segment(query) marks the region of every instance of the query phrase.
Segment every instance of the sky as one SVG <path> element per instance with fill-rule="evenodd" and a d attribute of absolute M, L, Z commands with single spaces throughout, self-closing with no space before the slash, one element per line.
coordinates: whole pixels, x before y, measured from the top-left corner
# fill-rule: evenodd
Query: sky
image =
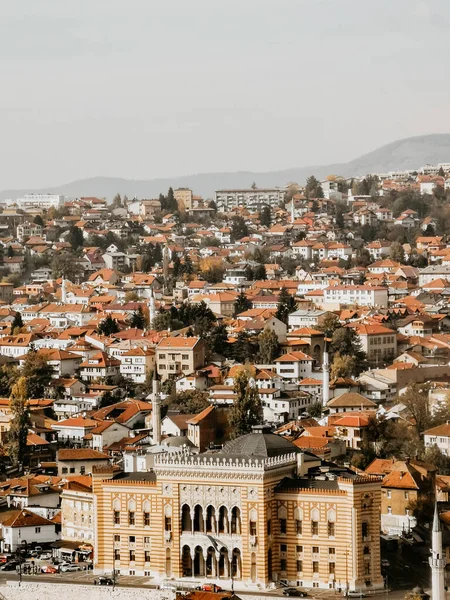
<path fill-rule="evenodd" d="M 442 0 L 47 0 L 2 1 L 0 20 L 0 189 L 43 187 L 98 175 L 142 179 L 201 173 L 245 170 L 264 171 L 350 160 L 396 139 L 425 133 L 450 133 L 450 85 L 445 62 L 450 53 L 450 1 Z"/>

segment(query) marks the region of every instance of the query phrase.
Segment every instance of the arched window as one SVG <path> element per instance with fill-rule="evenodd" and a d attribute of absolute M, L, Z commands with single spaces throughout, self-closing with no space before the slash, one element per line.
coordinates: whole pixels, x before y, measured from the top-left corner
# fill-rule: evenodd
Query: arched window
<path fill-rule="evenodd" d="M 164 508 L 165 527 L 165 531 L 170 532 L 172 531 L 172 508 L 170 504 L 166 504 Z"/>
<path fill-rule="evenodd" d="M 303 512 L 301 508 L 300 507 L 296 507 L 294 511 L 294 518 L 296 534 L 298 535 L 302 535 L 303 531 Z"/>
<path fill-rule="evenodd" d="M 203 509 L 201 505 L 196 505 L 194 509 L 194 532 L 201 532 L 205 529 L 204 528 Z"/>
<path fill-rule="evenodd" d="M 280 534 L 286 534 L 287 532 L 287 510 L 285 506 L 280 506 L 278 509 L 278 515 L 280 531 Z"/>
<path fill-rule="evenodd" d="M 134 499 L 130 499 L 128 502 L 128 523 L 131 527 L 135 525 L 135 519 L 136 503 Z"/>
<path fill-rule="evenodd" d="M 120 510 L 121 506 L 120 501 L 117 497 L 113 502 L 113 521 L 115 525 L 119 525 L 120 523 Z"/>
<path fill-rule="evenodd" d="M 151 505 L 149 500 L 148 499 L 144 501 L 143 506 L 143 522 L 144 526 L 150 526 L 150 522 L 151 516 L 150 518 L 151 510 Z"/>
<path fill-rule="evenodd" d="M 249 515 L 249 535 L 254 536 L 258 535 L 257 534 L 257 512 L 254 508 L 250 510 Z"/>
<path fill-rule="evenodd" d="M 336 513 L 334 509 L 330 509 L 327 513 L 327 528 L 328 536 L 331 537 L 335 537 L 335 533 Z"/>
<path fill-rule="evenodd" d="M 182 531 L 189 532 L 193 531 L 192 530 L 192 522 L 190 508 L 186 503 L 182 507 Z"/>
<path fill-rule="evenodd" d="M 314 535 L 318 535 L 319 533 L 319 512 L 316 508 L 311 511 L 311 534 Z"/>
<path fill-rule="evenodd" d="M 231 519 L 231 533 L 240 534 L 241 532 L 241 521 L 240 510 L 237 506 L 232 508 Z"/>

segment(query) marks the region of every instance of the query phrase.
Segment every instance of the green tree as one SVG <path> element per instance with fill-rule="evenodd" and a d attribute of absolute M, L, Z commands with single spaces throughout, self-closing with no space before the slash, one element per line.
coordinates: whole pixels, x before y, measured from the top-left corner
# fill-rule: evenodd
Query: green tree
<path fill-rule="evenodd" d="M 206 338 L 209 349 L 211 353 L 216 353 L 223 356 L 228 357 L 230 350 L 230 346 L 228 342 L 228 334 L 227 327 L 224 323 L 220 323 L 212 328 Z"/>
<path fill-rule="evenodd" d="M 341 327 L 339 319 L 337 315 L 331 312 L 328 312 L 323 319 L 321 324 L 317 328 L 324 333 L 325 337 L 331 338 L 336 330 Z"/>
<path fill-rule="evenodd" d="M 41 354 L 32 349 L 26 355 L 20 371 L 21 376 L 25 378 L 27 390 L 27 398 L 43 398 L 45 395 L 45 391 L 52 379 L 54 371 L 52 366 L 48 364 L 48 361 L 45 354 Z"/>
<path fill-rule="evenodd" d="M 323 190 L 321 184 L 313 174 L 307 180 L 305 188 L 305 194 L 307 198 L 323 198 L 324 196 Z"/>
<path fill-rule="evenodd" d="M 262 210 L 260 211 L 259 216 L 259 220 L 262 226 L 270 227 L 271 223 L 271 211 L 269 206 L 264 206 Z"/>
<path fill-rule="evenodd" d="M 322 412 L 323 408 L 321 402 L 315 401 L 317 402 L 313 402 L 308 408 L 307 411 L 310 416 L 314 418 L 320 419 L 322 416 Z"/>
<path fill-rule="evenodd" d="M 77 250 L 78 248 L 83 246 L 84 241 L 83 232 L 74 224 L 70 229 L 67 237 L 67 241 L 71 244 L 73 250 Z"/>
<path fill-rule="evenodd" d="M 373 260 L 369 252 L 366 248 L 359 248 L 356 252 L 356 258 L 355 260 L 356 266 L 361 266 L 366 267 L 371 264 Z"/>
<path fill-rule="evenodd" d="M 97 328 L 97 332 L 101 335 L 109 336 L 115 333 L 117 333 L 120 329 L 116 320 L 109 314 L 100 322 Z"/>
<path fill-rule="evenodd" d="M 273 362 L 273 360 L 279 356 L 279 345 L 278 338 L 276 334 L 273 330 L 267 328 L 259 334 L 258 339 L 259 348 L 258 355 L 258 360 L 263 364 L 269 364 Z"/>
<path fill-rule="evenodd" d="M 14 319 L 11 325 L 11 333 L 14 335 L 16 333 L 24 326 L 21 314 L 20 312 L 16 312 L 14 318 Z"/>
<path fill-rule="evenodd" d="M 233 216 L 231 224 L 231 237 L 233 241 L 235 241 L 248 236 L 249 230 L 244 218 L 241 216 Z"/>
<path fill-rule="evenodd" d="M 51 264 L 53 278 L 65 277 L 71 281 L 75 281 L 81 274 L 81 269 L 79 264 L 74 260 L 74 256 L 70 254 L 61 254 L 55 256 Z"/>
<path fill-rule="evenodd" d="M 255 267 L 253 271 L 253 276 L 254 280 L 266 280 L 267 278 L 267 274 L 265 265 L 260 264 Z"/>
<path fill-rule="evenodd" d="M 261 423 L 263 415 L 261 400 L 256 386 L 254 380 L 250 378 L 250 374 L 248 370 L 243 367 L 235 377 L 234 390 L 236 397 L 232 406 L 229 412 L 229 424 L 233 429 L 233 437 L 237 437 L 251 432 L 253 426 Z"/>
<path fill-rule="evenodd" d="M 139 306 L 137 310 L 133 312 L 133 313 L 130 320 L 130 326 L 133 328 L 142 329 L 140 330 L 145 330 L 147 325 L 147 321 L 146 317 L 142 308 L 142 306 Z"/>
<path fill-rule="evenodd" d="M 288 316 L 297 309 L 297 304 L 294 296 L 289 293 L 287 289 L 284 286 L 281 291 L 279 296 L 277 309 L 275 317 L 287 325 L 288 321 Z"/>
<path fill-rule="evenodd" d="M 341 327 L 336 329 L 332 336 L 331 349 L 333 355 L 338 353 L 342 356 L 351 356 L 354 360 L 354 364 L 355 370 L 354 375 L 359 375 L 367 366 L 366 354 L 362 349 L 361 342 L 359 337 L 353 328 L 349 327 Z"/>
<path fill-rule="evenodd" d="M 253 362 L 255 356 L 258 350 L 258 346 L 251 335 L 245 331 L 241 331 L 238 335 L 237 339 L 232 345 L 232 356 L 236 362 L 240 363 Z"/>
<path fill-rule="evenodd" d="M 234 316 L 238 316 L 237 315 L 248 310 L 252 307 L 252 303 L 251 302 L 247 297 L 244 292 L 240 292 L 234 303 Z"/>
<path fill-rule="evenodd" d="M 0 397 L 4 398 L 10 396 L 12 388 L 17 381 L 20 375 L 20 371 L 16 366 L 9 364 L 5 364 L 0 367 Z"/>
<path fill-rule="evenodd" d="M 118 192 L 113 198 L 111 206 L 113 209 L 122 207 L 122 199 L 120 194 Z"/>
<path fill-rule="evenodd" d="M 395 242 L 391 245 L 390 250 L 390 258 L 394 261 L 404 264 L 405 260 L 405 254 L 403 246 L 399 243 Z"/>
<path fill-rule="evenodd" d="M 418 437 L 428 427 L 431 417 L 429 403 L 429 384 L 423 384 L 413 383 L 407 386 L 406 392 L 399 397 L 398 401 L 405 405 L 415 422 L 415 427 Z"/>
<path fill-rule="evenodd" d="M 188 390 L 176 394 L 174 398 L 169 401 L 169 406 L 172 411 L 175 407 L 181 414 L 196 414 L 208 407 L 210 403 L 208 399 L 208 393 L 196 389 L 194 390 Z"/>
<path fill-rule="evenodd" d="M 8 454 L 13 465 L 17 467 L 23 464 L 26 449 L 28 430 L 30 424 L 30 420 L 28 400 L 28 387 L 26 379 L 23 375 L 12 388 L 9 405 L 12 417 L 8 434 Z"/>

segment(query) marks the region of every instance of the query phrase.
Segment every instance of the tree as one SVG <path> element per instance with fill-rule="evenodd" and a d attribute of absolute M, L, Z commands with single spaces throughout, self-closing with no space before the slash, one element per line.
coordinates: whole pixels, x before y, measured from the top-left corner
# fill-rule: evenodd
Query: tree
<path fill-rule="evenodd" d="M 305 188 L 305 194 L 307 198 L 323 198 L 324 196 L 323 190 L 321 185 L 314 175 L 311 175 L 307 180 Z"/>
<path fill-rule="evenodd" d="M 349 355 L 342 355 L 338 352 L 334 355 L 330 373 L 333 380 L 334 379 L 340 377 L 350 377 L 354 375 L 356 370 L 356 366 L 354 357 Z"/>
<path fill-rule="evenodd" d="M 244 218 L 241 216 L 234 216 L 231 223 L 231 237 L 233 241 L 235 241 L 247 236 L 248 236 L 249 230 Z"/>
<path fill-rule="evenodd" d="M 209 349 L 211 353 L 216 353 L 223 356 L 227 357 L 230 350 L 230 346 L 228 342 L 228 335 L 227 326 L 223 323 L 221 323 L 213 327 L 207 336 L 206 339 Z"/>
<path fill-rule="evenodd" d="M 429 389 L 429 384 L 424 384 L 413 383 L 408 386 L 406 392 L 400 396 L 398 400 L 407 407 L 408 410 L 415 422 L 415 428 L 418 436 L 428 427 L 430 418 L 429 397 L 428 399 Z"/>
<path fill-rule="evenodd" d="M 12 246 L 10 245 L 7 250 L 7 257 L 10 258 L 14 257 L 14 250 Z"/>
<path fill-rule="evenodd" d="M 254 280 L 266 280 L 267 278 L 267 274 L 265 265 L 259 264 L 261 265 L 257 265 L 253 271 L 253 276 Z"/>
<path fill-rule="evenodd" d="M 206 392 L 195 389 L 196 390 L 187 390 L 176 394 L 175 398 L 170 401 L 170 407 L 172 411 L 175 407 L 181 414 L 196 414 L 208 407 L 210 403 L 208 399 L 208 393 Z"/>
<path fill-rule="evenodd" d="M 337 315 L 329 311 L 325 316 L 322 321 L 322 323 L 317 328 L 324 333 L 325 337 L 331 338 L 336 330 L 341 327 L 339 319 Z"/>
<path fill-rule="evenodd" d="M 26 355 L 20 371 L 21 376 L 25 378 L 27 391 L 27 398 L 43 398 L 47 387 L 51 381 L 54 371 L 52 366 L 48 364 L 48 360 L 44 354 L 39 353 L 32 349 Z"/>
<path fill-rule="evenodd" d="M 75 281 L 77 277 L 81 275 L 81 269 L 78 263 L 74 260 L 74 256 L 70 254 L 61 254 L 55 256 L 51 264 L 53 278 L 65 277 L 71 281 Z"/>
<path fill-rule="evenodd" d="M 19 369 L 17 367 L 10 364 L 5 364 L 0 367 L 0 397 L 6 398 L 10 396 L 12 388 L 17 381 L 20 375 Z"/>
<path fill-rule="evenodd" d="M 253 362 L 255 356 L 258 350 L 258 346 L 250 334 L 244 331 L 240 331 L 238 335 L 237 339 L 232 345 L 232 355 L 235 361 L 240 363 Z"/>
<path fill-rule="evenodd" d="M 247 297 L 244 292 L 240 292 L 234 303 L 234 316 L 238 316 L 237 315 L 248 310 L 252 307 L 252 303 L 251 302 Z"/>
<path fill-rule="evenodd" d="M 361 342 L 355 330 L 350 327 L 341 327 L 336 329 L 331 338 L 331 350 L 333 354 L 338 353 L 342 356 L 351 356 L 354 360 L 354 374 L 357 375 L 366 368 L 366 354 L 362 349 Z"/>
<path fill-rule="evenodd" d="M 323 405 L 319 402 L 314 402 L 309 406 L 307 411 L 310 416 L 314 418 L 319 418 L 319 420 L 322 416 Z"/>
<path fill-rule="evenodd" d="M 283 287 L 279 295 L 277 311 L 275 317 L 287 325 L 288 321 L 288 316 L 297 309 L 297 304 L 294 296 L 289 293 L 287 289 Z"/>
<path fill-rule="evenodd" d="M 120 194 L 118 192 L 114 197 L 111 205 L 113 209 L 117 208 L 122 207 L 122 199 Z"/>
<path fill-rule="evenodd" d="M 70 229 L 67 237 L 67 241 L 71 244 L 73 250 L 77 250 L 78 248 L 83 246 L 84 241 L 83 232 L 74 224 Z"/>
<path fill-rule="evenodd" d="M 392 260 L 400 263 L 403 264 L 405 260 L 405 254 L 403 246 L 398 242 L 395 242 L 391 245 L 390 250 L 390 256 Z"/>
<path fill-rule="evenodd" d="M 99 404 L 99 408 L 103 408 L 114 404 L 120 399 L 108 390 L 107 391 L 103 393 L 100 399 Z"/>
<path fill-rule="evenodd" d="M 271 211 L 269 206 L 264 206 L 262 210 L 259 214 L 259 219 L 262 226 L 270 227 L 271 223 Z"/>
<path fill-rule="evenodd" d="M 19 331 L 23 326 L 23 322 L 22 317 L 20 312 L 16 312 L 14 319 L 11 325 L 11 331 L 12 335 L 13 335 Z"/>
<path fill-rule="evenodd" d="M 279 356 L 279 345 L 278 338 L 276 334 L 273 330 L 267 328 L 259 334 L 258 339 L 259 348 L 258 355 L 258 359 L 261 363 L 265 364 L 269 364 L 273 362 L 273 360 Z"/>
<path fill-rule="evenodd" d="M 438 176 L 443 177 L 445 177 L 445 173 L 443 168 L 442 165 L 439 169 L 438 174 Z"/>
<path fill-rule="evenodd" d="M 372 263 L 373 261 L 372 257 L 367 249 L 363 247 L 364 248 L 359 248 L 356 252 L 356 256 L 355 263 L 356 261 L 356 266 L 361 266 L 366 267 Z"/>
<path fill-rule="evenodd" d="M 109 336 L 116 333 L 120 330 L 117 322 L 109 313 L 105 319 L 100 322 L 97 328 L 97 333 L 102 335 Z"/>
<path fill-rule="evenodd" d="M 233 429 L 233 437 L 237 437 L 251 432 L 253 426 L 261 423 L 263 415 L 261 400 L 253 378 L 251 380 L 249 371 L 245 368 L 242 368 L 235 377 L 234 390 L 236 397 L 232 406 L 229 412 L 229 424 Z"/>
<path fill-rule="evenodd" d="M 144 313 L 142 306 L 139 306 L 137 310 L 133 312 L 133 313 L 130 320 L 130 326 L 133 328 L 142 329 L 142 330 L 146 329 L 147 324 L 147 320 Z"/>
<path fill-rule="evenodd" d="M 26 448 L 28 432 L 30 421 L 28 399 L 28 387 L 26 378 L 22 376 L 13 387 L 10 398 L 9 406 L 12 416 L 8 436 L 9 441 L 8 448 L 8 454 L 13 465 L 17 467 L 23 464 Z"/>
<path fill-rule="evenodd" d="M 40 227 L 44 227 L 44 222 L 41 216 L 42 215 L 36 215 L 33 220 L 33 223 L 42 226 Z"/>

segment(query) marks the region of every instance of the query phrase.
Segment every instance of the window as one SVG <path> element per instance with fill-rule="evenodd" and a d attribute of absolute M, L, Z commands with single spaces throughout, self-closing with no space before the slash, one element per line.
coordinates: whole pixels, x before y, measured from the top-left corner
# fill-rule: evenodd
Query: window
<path fill-rule="evenodd" d="M 333 562 L 329 562 L 329 574 L 333 574 L 334 576 L 335 572 L 335 563 Z"/>
<path fill-rule="evenodd" d="M 392 494 L 391 495 L 391 490 L 387 490 L 387 498 L 391 498 Z"/>
<path fill-rule="evenodd" d="M 114 536 L 114 542 L 120 542 L 120 538 L 121 539 L 120 535 L 116 534 Z"/>
<path fill-rule="evenodd" d="M 364 566 L 364 575 L 366 576 L 370 576 L 371 572 L 371 565 L 370 561 L 365 561 Z"/>
<path fill-rule="evenodd" d="M 287 571 L 287 563 L 286 559 L 281 559 L 280 562 L 280 569 L 282 572 Z"/>
<path fill-rule="evenodd" d="M 314 535 L 318 535 L 319 531 L 319 525 L 318 521 L 312 521 L 311 524 L 311 534 Z"/>
<path fill-rule="evenodd" d="M 251 536 L 256 536 L 257 532 L 256 523 L 256 521 L 250 521 L 249 528 L 249 532 Z"/>
<path fill-rule="evenodd" d="M 189 355 L 187 354 L 182 354 L 182 360 L 189 360 Z"/>
<path fill-rule="evenodd" d="M 135 560 L 135 550 L 130 550 L 129 553 L 129 558 L 130 562 L 134 562 Z"/>
<path fill-rule="evenodd" d="M 287 552 L 287 545 L 285 544 L 281 544 L 280 547 L 280 552 Z"/>
<path fill-rule="evenodd" d="M 287 530 L 287 519 L 282 518 L 281 520 L 280 518 L 280 533 L 282 534 L 286 534 Z"/>
<path fill-rule="evenodd" d="M 120 551 L 119 549 L 115 549 L 114 552 L 114 560 L 119 561 L 120 561 Z"/>
<path fill-rule="evenodd" d="M 271 535 L 271 519 L 268 519 L 267 522 L 267 535 Z"/>
<path fill-rule="evenodd" d="M 114 524 L 118 525 L 119 523 L 120 525 L 120 511 L 114 511 Z"/>
<path fill-rule="evenodd" d="M 144 512 L 143 514 L 144 526 L 150 526 L 150 513 L 148 512 Z"/>
<path fill-rule="evenodd" d="M 409 499 L 409 492 L 407 491 L 404 492 L 404 497 L 405 499 Z"/>
<path fill-rule="evenodd" d="M 70 471 L 68 471 L 72 474 L 76 473 L 75 472 L 75 468 L 74 467 L 70 467 Z"/>
<path fill-rule="evenodd" d="M 299 554 L 303 552 L 303 546 L 297 545 L 296 548 L 296 552 Z"/>
<path fill-rule="evenodd" d="M 39 527 L 35 527 L 35 533 L 37 534 L 41 532 L 41 528 Z"/>
<path fill-rule="evenodd" d="M 144 553 L 144 561 L 146 562 L 150 562 L 150 552 L 149 550 L 145 550 Z"/>
<path fill-rule="evenodd" d="M 162 353 L 159 355 L 160 360 L 161 359 L 165 359 L 166 357 L 166 355 Z"/>
<path fill-rule="evenodd" d="M 131 512 L 131 510 L 128 514 L 128 522 L 130 526 L 134 526 L 135 524 L 135 512 Z"/>
<path fill-rule="evenodd" d="M 67 467 L 63 467 L 62 470 L 62 474 L 67 474 L 68 472 L 68 471 Z"/>
<path fill-rule="evenodd" d="M 85 474 L 85 467 L 83 464 L 80 468 L 80 474 L 83 475 Z"/>
<path fill-rule="evenodd" d="M 301 535 L 302 533 L 302 521 L 298 519 L 296 521 L 296 533 L 297 535 Z"/>
<path fill-rule="evenodd" d="M 171 532 L 172 528 L 172 518 L 167 516 L 165 518 L 165 531 Z"/>
<path fill-rule="evenodd" d="M 365 555 L 369 555 L 370 553 L 370 548 L 367 546 L 365 546 L 363 550 L 363 554 Z"/>
<path fill-rule="evenodd" d="M 392 514 L 392 507 L 390 506 L 387 507 L 387 512 L 388 514 Z"/>
<path fill-rule="evenodd" d="M 150 537 L 148 536 L 144 536 L 144 544 L 148 544 L 152 543 L 150 541 Z"/>
<path fill-rule="evenodd" d="M 369 536 L 369 523 L 367 522 L 362 522 L 362 537 L 365 538 Z M 388 511 L 389 513 L 389 508 Z"/>
<path fill-rule="evenodd" d="M 313 572 L 314 573 L 319 573 L 319 562 L 315 561 L 314 560 L 312 564 Z"/>
<path fill-rule="evenodd" d="M 129 536 L 129 542 L 130 544 L 134 544 L 136 540 L 135 536 Z"/>
<path fill-rule="evenodd" d="M 328 536 L 330 537 L 334 537 L 335 535 L 335 523 L 333 522 L 328 522 Z"/>
<path fill-rule="evenodd" d="M 298 573 L 301 573 L 303 570 L 303 562 L 301 560 L 297 560 L 296 563 L 296 568 Z"/>

